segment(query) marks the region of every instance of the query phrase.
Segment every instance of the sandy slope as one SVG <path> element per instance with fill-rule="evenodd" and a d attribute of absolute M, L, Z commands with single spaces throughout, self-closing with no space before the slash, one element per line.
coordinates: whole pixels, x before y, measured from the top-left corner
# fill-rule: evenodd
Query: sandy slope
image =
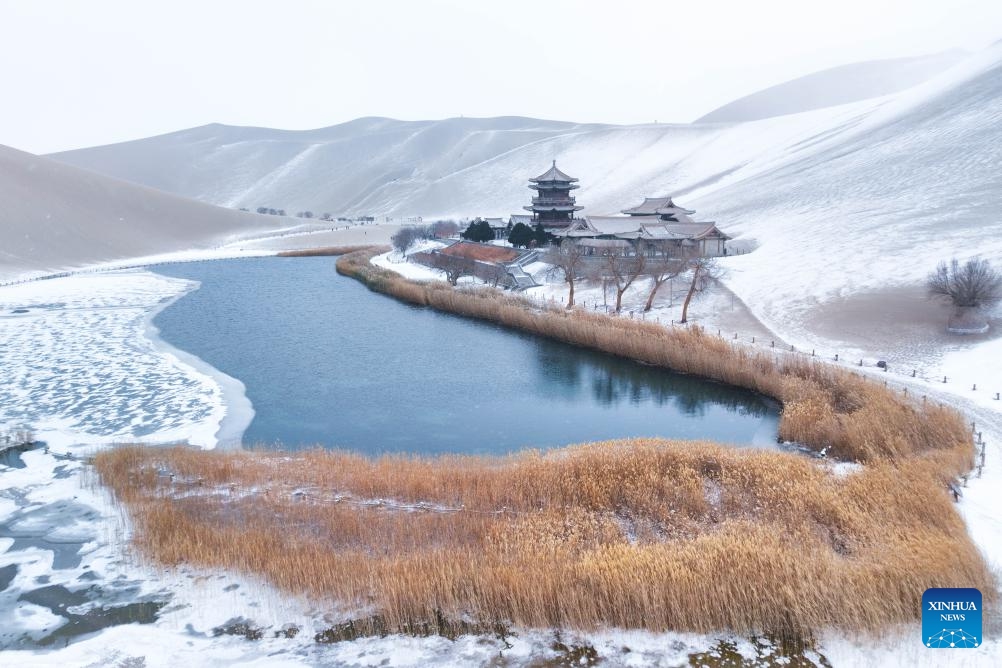
<path fill-rule="evenodd" d="M 386 201 L 404 200 L 442 176 L 477 165 L 496 156 L 534 142 L 596 126 L 511 117 L 487 119 L 456 119 L 411 122 L 380 118 L 364 118 L 328 128 L 301 132 L 212 125 L 125 143 L 54 154 L 58 160 L 181 195 L 227 206 L 284 208 L 291 213 L 302 210 L 358 215 L 391 213 Z"/>
<path fill-rule="evenodd" d="M 588 125 L 514 117 L 481 119 L 455 118 L 436 121 L 400 121 L 384 118 L 366 118 L 308 132 L 211 125 L 140 140 L 53 154 L 54 159 L 188 197 L 232 207 L 269 207 L 349 215 L 434 216 L 500 215 L 520 211 L 527 200 L 526 180 L 546 167 L 553 157 L 582 181 L 581 200 L 590 214 L 615 212 L 642 196 L 671 190 L 679 195 L 725 178 L 746 177 L 788 151 L 803 152 L 802 141 L 829 129 L 837 134 L 841 126 L 857 117 L 858 108 L 829 110 L 749 124 L 742 121 L 855 101 L 897 91 L 921 82 L 957 62 L 963 54 L 953 52 L 926 57 L 861 63 L 818 73 L 734 102 L 739 110 L 711 119 L 728 123 L 630 126 Z M 856 104 L 872 110 L 874 102 Z"/>
<path fill-rule="evenodd" d="M 282 225 L 282 219 L 220 208 L 82 170 L 56 161 L 0 146 L 0 229 L 3 233 L 0 248 L 0 282 L 26 275 L 53 272 L 95 263 L 180 250 L 213 246 L 240 235 L 274 229 Z"/>
<path fill-rule="evenodd" d="M 789 153 L 790 160 L 758 176 L 706 192 L 690 203 L 724 222 L 731 233 L 757 238 L 761 245 L 756 252 L 727 260 L 732 273 L 728 282 L 769 326 L 789 333 L 794 340 L 819 336 L 821 331 L 810 324 L 820 311 L 847 300 L 867 299 L 890 288 L 920 285 L 939 260 L 980 254 L 1002 266 L 1002 170 L 1002 48 L 996 47 L 947 75 L 901 95 L 835 129 L 838 139 L 825 132 L 808 141 L 826 143 L 823 149 Z"/>
<path fill-rule="evenodd" d="M 958 49 L 930 55 L 857 62 L 820 71 L 773 86 L 730 102 L 697 119 L 695 123 L 743 122 L 833 106 L 891 94 L 924 82 L 961 61 L 966 54 Z"/>
<path fill-rule="evenodd" d="M 591 214 L 615 212 L 647 195 L 670 192 L 729 233 L 759 243 L 757 252 L 728 259 L 728 284 L 767 326 L 799 344 L 824 347 L 835 324 L 860 311 L 851 300 L 870 300 L 887 289 L 909 288 L 913 293 L 940 259 L 978 253 L 1002 263 L 1002 104 L 1002 47 L 1001 43 L 974 55 L 924 84 L 881 98 L 745 123 L 681 125 L 589 126 L 516 118 L 406 122 L 370 118 L 307 133 L 211 126 L 139 141 L 63 154 L 58 157 L 212 202 L 359 213 L 459 217 L 517 212 L 530 198 L 525 182 L 556 157 L 561 167 L 582 180 L 577 200 Z M 887 343 L 876 342 L 880 355 L 894 356 Z M 884 318 L 882 329 L 894 328 L 893 319 Z M 879 306 L 871 313 L 891 313 Z"/>

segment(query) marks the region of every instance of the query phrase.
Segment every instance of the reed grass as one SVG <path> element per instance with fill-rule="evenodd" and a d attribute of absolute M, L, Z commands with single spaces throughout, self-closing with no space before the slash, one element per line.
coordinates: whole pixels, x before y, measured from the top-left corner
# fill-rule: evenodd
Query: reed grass
<path fill-rule="evenodd" d="M 504 293 L 411 282 L 370 266 L 366 252 L 341 257 L 337 268 L 394 297 L 752 389 L 782 401 L 782 435 L 866 466 L 844 476 L 810 458 L 789 453 L 728 448 L 711 443 L 640 439 L 590 444 L 502 457 L 368 457 L 341 451 L 271 452 L 207 452 L 184 448 L 119 447 L 95 456 L 98 476 L 130 510 L 139 552 L 158 563 L 232 569 L 261 576 L 281 589 L 375 614 L 378 630 L 415 628 L 447 617 L 485 629 L 506 625 L 588 628 L 604 625 L 655 630 L 732 631 L 798 639 L 828 628 L 877 633 L 886 625 L 918 620 L 923 590 L 935 586 L 978 587 L 991 601 L 996 583 L 953 506 L 946 483 L 972 466 L 973 448 L 964 420 L 951 409 L 911 402 L 848 372 L 799 358 L 748 352 L 694 328 L 675 331 L 638 322 L 538 306 Z"/>
<path fill-rule="evenodd" d="M 385 246 L 366 244 L 332 246 L 290 250 L 282 251 L 275 254 L 279 257 L 304 257 L 341 255 L 359 251 L 376 251 L 384 252 L 390 249 Z"/>
<path fill-rule="evenodd" d="M 360 280 L 370 288 L 405 301 L 464 316 L 485 320 L 544 337 L 753 390 L 776 399 L 784 405 L 780 425 L 780 437 L 808 445 L 843 460 L 865 462 L 939 452 L 953 455 L 947 474 L 953 476 L 972 468 L 974 450 L 962 416 L 933 402 L 921 403 L 905 400 L 867 378 L 809 358 L 750 350 L 703 331 L 700 327 L 668 328 L 653 323 L 596 314 L 584 310 L 559 307 L 541 307 L 517 295 L 488 288 L 455 289 L 443 282 L 415 282 L 369 263 L 372 251 L 343 255 L 337 262 L 337 271 Z"/>

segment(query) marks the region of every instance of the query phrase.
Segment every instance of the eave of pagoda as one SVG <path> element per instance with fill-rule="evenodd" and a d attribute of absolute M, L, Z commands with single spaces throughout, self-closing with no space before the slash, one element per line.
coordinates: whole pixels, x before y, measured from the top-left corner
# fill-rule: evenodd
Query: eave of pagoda
<path fill-rule="evenodd" d="M 522 209 L 536 213 L 543 212 L 570 212 L 582 210 L 585 207 L 572 204 L 562 205 L 552 204 L 554 205 L 542 205 L 524 206 Z"/>
<path fill-rule="evenodd" d="M 549 182 L 550 183 L 531 184 L 527 187 L 534 190 L 563 190 L 567 191 L 579 188 L 580 186 L 576 184 L 567 183 Z"/>

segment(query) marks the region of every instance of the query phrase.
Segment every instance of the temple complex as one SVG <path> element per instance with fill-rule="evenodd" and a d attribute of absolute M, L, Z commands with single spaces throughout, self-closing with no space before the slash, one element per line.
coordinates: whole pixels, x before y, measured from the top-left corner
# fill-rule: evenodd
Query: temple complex
<path fill-rule="evenodd" d="M 622 210 L 619 216 L 575 216 L 583 207 L 577 205 L 571 192 L 579 187 L 577 178 L 567 175 L 558 168 L 555 159 L 548 171 L 530 180 L 529 188 L 535 191 L 531 205 L 522 207 L 532 215 L 512 214 L 504 227 L 502 219 L 489 219 L 496 239 L 507 238 L 507 233 L 520 223 L 533 228 L 539 224 L 561 244 L 569 243 L 583 247 L 586 255 L 632 255 L 641 254 L 674 258 L 727 255 L 726 242 L 731 238 L 711 222 L 702 222 L 694 219 L 695 211 L 675 204 L 671 196 L 647 197 L 636 206 Z"/>

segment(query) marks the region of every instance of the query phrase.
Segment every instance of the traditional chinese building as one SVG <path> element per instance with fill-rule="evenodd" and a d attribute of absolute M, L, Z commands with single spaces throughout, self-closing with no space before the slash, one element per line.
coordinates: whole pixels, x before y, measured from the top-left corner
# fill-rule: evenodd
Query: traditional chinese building
<path fill-rule="evenodd" d="M 574 220 L 570 226 L 554 233 L 559 239 L 584 247 L 586 255 L 603 255 L 612 254 L 629 256 L 639 254 L 677 258 L 702 256 L 707 257 L 726 255 L 726 243 L 731 237 L 719 230 L 713 222 L 698 222 L 691 217 L 696 212 L 676 205 L 670 197 L 647 198 L 638 206 L 623 210 L 624 216 L 588 216 Z"/>
<path fill-rule="evenodd" d="M 692 215 L 696 212 L 679 206 L 673 202 L 671 196 L 650 198 L 646 197 L 640 205 L 627 209 L 622 210 L 621 213 L 632 216 L 656 217 L 662 221 L 668 222 L 693 223 Z"/>
<path fill-rule="evenodd" d="M 575 197 L 571 195 L 571 191 L 580 187 L 575 183 L 579 180 L 566 174 L 557 169 L 555 159 L 550 169 L 541 175 L 530 180 L 529 188 L 537 191 L 537 195 L 533 197 L 531 205 L 522 208 L 532 212 L 532 223 L 542 223 L 545 228 L 556 228 L 569 226 L 574 221 L 574 213 L 584 208 L 575 204 Z"/>

